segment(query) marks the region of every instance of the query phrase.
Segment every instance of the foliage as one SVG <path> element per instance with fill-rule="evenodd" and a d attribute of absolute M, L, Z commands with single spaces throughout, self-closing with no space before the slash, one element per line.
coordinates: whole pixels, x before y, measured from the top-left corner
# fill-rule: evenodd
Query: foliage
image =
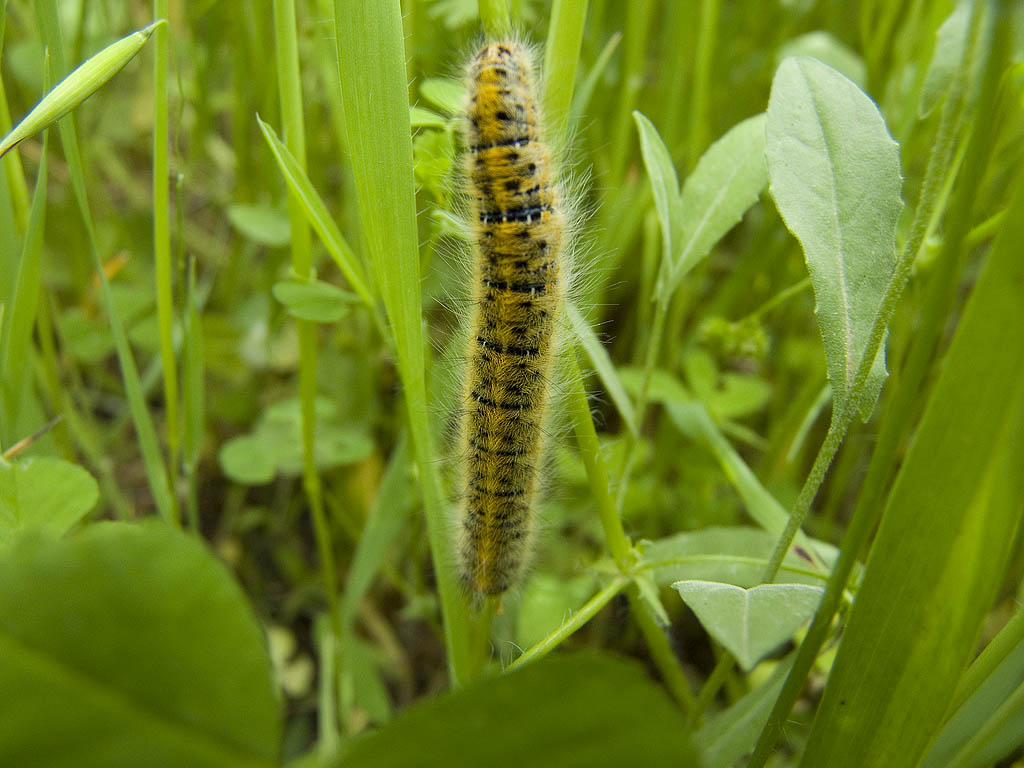
<path fill-rule="evenodd" d="M 505 765 L 994 766 L 1022 756 L 1024 551 L 1018 530 L 1024 489 L 1024 283 L 1018 245 L 1024 240 L 1024 8 L 1007 0 L 877 3 L 555 0 L 273 0 L 271 13 L 241 13 L 234 3 L 0 1 L 0 763 L 15 765 Z M 534 564 L 521 587 L 478 609 L 455 583 L 454 482 L 460 458 L 450 432 L 459 407 L 468 290 L 459 166 L 462 56 L 509 28 L 538 45 L 547 138 L 569 171 L 563 180 L 575 218 L 571 255 L 575 286 L 564 317 Z"/>

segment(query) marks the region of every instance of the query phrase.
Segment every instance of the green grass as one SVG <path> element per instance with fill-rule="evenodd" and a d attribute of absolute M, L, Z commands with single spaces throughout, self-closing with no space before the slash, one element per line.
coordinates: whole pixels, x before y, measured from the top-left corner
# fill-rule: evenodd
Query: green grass
<path fill-rule="evenodd" d="M 402 765 L 436 763 L 754 766 L 1009 766 L 1024 756 L 1024 550 L 1018 526 L 1024 493 L 1024 282 L 1018 248 L 1024 239 L 1024 11 L 1008 0 L 764 4 L 654 0 L 276 0 L 260 13 L 228 3 L 0 1 L 0 723 L 0 765 Z M 511 31 L 538 44 L 546 131 L 583 218 L 572 249 L 580 281 L 566 312 L 534 562 L 521 586 L 480 610 L 468 605 L 456 578 L 452 419 L 458 408 L 467 246 L 458 221 L 459 67 L 482 38 Z"/>

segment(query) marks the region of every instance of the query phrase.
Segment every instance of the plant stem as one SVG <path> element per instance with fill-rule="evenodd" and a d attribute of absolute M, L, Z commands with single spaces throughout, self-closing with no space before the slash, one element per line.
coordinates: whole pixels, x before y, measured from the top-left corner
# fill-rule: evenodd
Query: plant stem
<path fill-rule="evenodd" d="M 154 53 L 153 202 L 154 268 L 160 354 L 163 375 L 165 420 L 168 451 L 168 466 L 172 494 L 177 497 L 176 479 L 179 475 L 180 439 L 178 380 L 177 362 L 173 342 L 174 313 L 169 216 L 168 130 L 168 92 L 167 83 L 169 22 L 157 26 L 153 33 Z M 168 0 L 153 0 L 153 20 L 167 19 L 169 15 Z"/>
<path fill-rule="evenodd" d="M 317 353 L 316 325 L 310 321 L 296 320 L 299 339 L 299 385 L 302 423 L 303 461 L 303 485 L 309 503 L 333 634 L 335 638 L 341 637 L 341 622 L 338 607 L 338 587 L 330 526 L 324 508 L 321 485 L 315 459 L 315 406 L 317 391 L 316 367 Z M 284 138 L 287 147 L 301 167 L 305 168 L 305 139 L 294 0 L 274 0 L 273 4 L 278 83 Z M 299 198 L 289 191 L 288 204 L 291 235 L 292 269 L 299 280 L 314 279 L 310 233 Z M 320 736 L 328 741 L 336 740 L 337 721 L 331 723 L 331 731 Z"/>
<path fill-rule="evenodd" d="M 547 132 L 552 138 L 552 149 L 557 157 L 564 143 L 569 121 L 584 26 L 587 14 L 588 0 L 554 0 L 549 25 L 548 37 L 545 50 L 544 73 L 546 79 L 544 87 L 544 112 Z"/>
<path fill-rule="evenodd" d="M 696 710 L 696 702 L 687 679 L 678 658 L 671 646 L 666 631 L 656 623 L 639 597 L 639 591 L 634 583 L 626 593 L 630 598 L 632 614 L 644 638 L 653 661 L 658 669 L 669 692 L 689 717 Z"/>
<path fill-rule="evenodd" d="M 584 604 L 570 619 L 566 621 L 556 630 L 535 645 L 528 649 L 508 665 L 505 671 L 510 672 L 530 662 L 544 657 L 581 628 L 609 602 L 629 584 L 629 579 L 622 575 L 618 575 Z"/>
<path fill-rule="evenodd" d="M 707 145 L 708 123 L 708 105 L 710 89 L 710 76 L 714 49 L 716 40 L 721 0 L 701 0 L 700 27 L 691 94 L 690 121 L 687 149 L 687 168 L 693 169 Z"/>
<path fill-rule="evenodd" d="M 574 357 L 567 362 L 567 370 L 570 381 L 569 408 L 582 459 L 587 472 L 591 491 L 605 535 L 606 544 L 620 570 L 627 574 L 632 564 L 632 546 L 624 530 L 620 517 L 610 493 L 608 483 L 608 474 L 592 418 L 578 363 Z"/>
<path fill-rule="evenodd" d="M 698 694 L 695 706 L 691 714 L 690 723 L 691 727 L 696 727 L 698 721 L 712 701 L 732 670 L 735 663 L 735 658 L 729 651 L 723 650 L 721 655 L 715 667 Z"/>
<path fill-rule="evenodd" d="M 489 38 L 505 38 L 511 33 L 511 21 L 506 0 L 478 0 L 478 10 L 482 25 Z"/>

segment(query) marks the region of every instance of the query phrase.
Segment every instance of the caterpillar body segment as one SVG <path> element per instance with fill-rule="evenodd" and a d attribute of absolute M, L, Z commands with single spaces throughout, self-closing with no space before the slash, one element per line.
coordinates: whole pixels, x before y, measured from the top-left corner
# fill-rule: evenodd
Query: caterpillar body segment
<path fill-rule="evenodd" d="M 549 399 L 556 327 L 564 298 L 562 250 L 566 226 L 549 150 L 543 140 L 533 69 L 528 49 L 519 42 L 494 42 L 483 47 L 471 61 L 467 74 L 464 173 L 467 183 L 473 239 L 472 306 L 461 435 L 463 457 L 459 552 L 463 585 L 475 599 L 500 595 L 517 582 L 529 557 L 541 459 L 543 426 Z"/>

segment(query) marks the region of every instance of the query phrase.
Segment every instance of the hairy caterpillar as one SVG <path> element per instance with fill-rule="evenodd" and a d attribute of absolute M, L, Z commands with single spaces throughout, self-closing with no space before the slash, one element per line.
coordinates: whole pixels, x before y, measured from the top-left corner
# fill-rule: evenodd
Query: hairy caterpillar
<path fill-rule="evenodd" d="M 530 547 L 542 449 L 543 424 L 548 403 L 556 327 L 563 303 L 564 277 L 561 256 L 566 223 L 553 171 L 551 154 L 542 137 L 533 68 L 528 50 L 522 43 L 510 41 L 486 44 L 472 59 L 467 72 L 467 96 L 463 133 L 465 141 L 464 174 L 468 184 L 470 216 L 473 232 L 472 315 L 464 389 L 465 409 L 460 430 L 463 455 L 459 553 L 463 585 L 474 598 L 500 595 L 515 583 L 523 571 Z"/>

